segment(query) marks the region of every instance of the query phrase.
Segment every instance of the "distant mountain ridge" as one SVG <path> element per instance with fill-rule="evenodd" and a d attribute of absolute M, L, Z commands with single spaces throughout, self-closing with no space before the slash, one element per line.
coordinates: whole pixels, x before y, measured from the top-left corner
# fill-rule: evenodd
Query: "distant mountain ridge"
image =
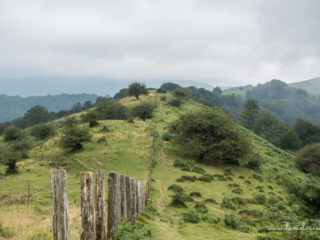
<path fill-rule="evenodd" d="M 320 94 L 320 77 L 316 77 L 318 78 L 315 78 L 303 81 L 292 83 L 289 84 L 289 86 L 297 88 L 300 88 L 308 91 L 309 93 L 314 94 Z"/>
<path fill-rule="evenodd" d="M 5 122 L 23 116 L 26 111 L 30 108 L 36 105 L 41 105 L 45 107 L 50 111 L 56 112 L 62 110 L 69 110 L 74 104 L 78 102 L 82 104 L 87 101 L 95 102 L 98 96 L 94 94 L 61 94 L 57 95 L 37 96 L 30 97 L 10 96 L 2 94 L 0 97 L 0 122 Z"/>

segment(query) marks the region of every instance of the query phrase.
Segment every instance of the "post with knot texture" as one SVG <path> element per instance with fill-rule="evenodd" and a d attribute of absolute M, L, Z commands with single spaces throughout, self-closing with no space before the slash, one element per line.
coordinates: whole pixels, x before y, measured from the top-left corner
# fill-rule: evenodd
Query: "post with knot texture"
<path fill-rule="evenodd" d="M 80 238 L 80 240 L 95 240 L 95 234 L 94 213 L 94 199 L 93 192 L 92 177 L 92 173 L 90 172 L 81 172 L 80 174 L 81 192 L 81 216 L 82 220 L 81 222 L 82 228 L 82 232 Z"/>
<path fill-rule="evenodd" d="M 65 170 L 51 170 L 51 182 L 52 196 L 52 200 L 53 232 L 53 240 L 70 240 L 69 225 L 68 201 L 67 189 L 66 174 Z"/>
<path fill-rule="evenodd" d="M 108 185 L 109 190 L 108 195 L 108 223 L 107 240 L 116 240 L 116 236 L 117 228 L 120 225 L 121 221 L 121 207 L 120 186 L 120 174 L 119 174 L 115 172 L 109 172 Z"/>
<path fill-rule="evenodd" d="M 104 240 L 105 238 L 105 171 L 101 170 L 97 170 L 96 173 L 96 203 L 95 201 L 96 206 L 96 210 L 95 214 L 96 220 L 95 218 L 96 224 L 96 240 Z"/>

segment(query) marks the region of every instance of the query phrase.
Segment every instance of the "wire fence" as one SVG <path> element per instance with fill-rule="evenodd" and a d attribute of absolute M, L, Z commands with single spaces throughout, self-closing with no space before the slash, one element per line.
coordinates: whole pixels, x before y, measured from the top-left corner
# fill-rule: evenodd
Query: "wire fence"
<path fill-rule="evenodd" d="M 14 198 L 14 199 L 6 201 L 7 202 L 0 203 L 0 207 L 4 207 L 3 206 L 11 204 L 15 202 L 32 196 L 36 194 L 49 188 L 50 188 L 51 185 L 46 185 L 48 186 L 45 186 L 31 192 L 20 195 L 19 196 Z M 80 182 L 75 182 L 77 183 L 71 183 L 67 184 L 68 186 L 79 185 L 80 185 Z"/>

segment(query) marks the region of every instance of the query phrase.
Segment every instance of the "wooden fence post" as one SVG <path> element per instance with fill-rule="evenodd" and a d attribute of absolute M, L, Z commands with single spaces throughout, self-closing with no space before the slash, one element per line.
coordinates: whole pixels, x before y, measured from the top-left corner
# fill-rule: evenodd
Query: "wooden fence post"
<path fill-rule="evenodd" d="M 135 223 L 136 219 L 136 180 L 134 179 L 130 179 L 130 221 L 133 225 Z"/>
<path fill-rule="evenodd" d="M 140 193 L 141 185 L 139 180 L 136 180 L 136 200 L 137 198 L 136 203 L 136 214 L 138 215 L 141 211 L 140 207 L 141 205 L 141 198 Z"/>
<path fill-rule="evenodd" d="M 90 172 L 82 172 L 80 173 L 81 191 L 81 204 L 82 232 L 80 238 L 82 240 L 94 240 L 95 238 L 95 234 L 94 215 L 94 199 L 93 192 L 92 177 L 92 173 Z"/>
<path fill-rule="evenodd" d="M 144 211 L 145 205 L 145 196 L 142 186 L 140 189 L 140 195 L 141 199 L 140 204 L 140 210 L 141 212 Z"/>
<path fill-rule="evenodd" d="M 118 225 L 121 223 L 121 208 L 120 187 L 120 176 L 118 173 L 114 172 L 110 172 L 109 174 L 108 183 L 109 192 L 108 193 L 108 226 L 107 239 L 110 240 L 116 240 L 116 233 Z"/>
<path fill-rule="evenodd" d="M 130 194 L 131 196 L 130 189 L 130 179 L 132 179 L 128 176 L 126 176 L 126 196 L 127 212 L 127 220 L 130 221 L 131 219 L 130 204 Z"/>
<path fill-rule="evenodd" d="M 51 170 L 51 178 L 52 200 L 52 205 L 53 213 L 52 212 L 53 219 L 53 232 L 54 240 L 69 240 L 70 238 L 69 230 L 68 202 L 67 188 L 66 179 L 66 174 L 65 170 Z"/>
<path fill-rule="evenodd" d="M 127 211 L 126 194 L 126 176 L 124 175 L 120 175 L 120 188 L 121 204 L 121 220 L 125 219 L 126 217 L 127 219 Z"/>
<path fill-rule="evenodd" d="M 96 173 L 96 209 L 95 214 L 96 230 L 95 228 L 96 234 L 96 240 L 104 240 L 105 236 L 105 171 L 101 170 L 97 170 Z"/>

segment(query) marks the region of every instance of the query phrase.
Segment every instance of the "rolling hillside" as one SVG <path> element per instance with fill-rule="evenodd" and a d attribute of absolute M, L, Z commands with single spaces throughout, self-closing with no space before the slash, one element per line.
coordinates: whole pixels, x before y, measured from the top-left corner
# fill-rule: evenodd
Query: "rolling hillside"
<path fill-rule="evenodd" d="M 171 93 L 159 94 L 152 90 L 148 96 L 142 96 L 141 101 L 156 102 L 157 107 L 154 114 L 156 122 L 156 133 L 153 132 L 152 120 L 143 121 L 136 119 L 132 122 L 120 120 L 109 120 L 99 121 L 99 126 L 90 129 L 94 140 L 85 144 L 83 149 L 75 152 L 64 152 L 58 145 L 59 135 L 39 143 L 30 151 L 29 158 L 19 163 L 19 174 L 4 176 L 5 167 L 0 167 L 0 202 L 4 202 L 26 192 L 29 185 L 32 191 L 50 184 L 49 170 L 56 166 L 67 170 L 68 183 L 76 183 L 68 187 L 70 212 L 70 219 L 80 214 L 80 198 L 79 171 L 94 171 L 101 168 L 108 172 L 113 170 L 137 178 L 145 185 L 151 151 L 152 135 L 156 135 L 155 150 L 155 165 L 152 173 L 151 194 L 151 201 L 147 209 L 139 218 L 139 224 L 146 225 L 153 235 L 147 239 L 164 240 L 172 239 L 179 240 L 185 239 L 192 240 L 215 239 L 220 240 L 237 239 L 308 239 L 306 238 L 294 238 L 295 232 L 288 233 L 278 232 L 267 233 L 267 227 L 282 226 L 286 221 L 295 226 L 302 222 L 314 224 L 307 215 L 307 204 L 298 198 L 289 187 L 290 183 L 309 184 L 318 183 L 316 179 L 297 170 L 294 163 L 294 156 L 277 148 L 251 132 L 239 126 L 239 130 L 246 134 L 252 145 L 256 159 L 262 162 L 261 170 L 253 170 L 246 167 L 220 164 L 203 165 L 195 163 L 183 154 L 172 141 L 165 141 L 161 138 L 163 124 L 168 126 L 182 114 L 194 110 L 205 108 L 205 106 L 191 99 L 186 99 L 180 109 L 167 104 L 172 97 Z M 29 201 L 19 201 L 0 207 L 0 239 L 38 239 L 51 229 L 51 198 L 50 189 L 46 189 L 31 197 Z M 181 186 L 187 195 L 192 195 L 193 202 L 186 202 L 188 208 L 177 208 L 170 205 L 171 197 L 174 193 L 168 188 L 174 184 Z M 186 222 L 183 217 L 196 205 L 207 211 L 197 223 Z M 80 218 L 71 221 L 71 239 L 79 239 L 80 231 Z M 128 106 L 138 105 L 138 101 L 132 97 L 120 99 L 121 104 Z M 175 167 L 178 160 L 184 162 L 189 168 Z M 51 123 L 60 129 L 61 119 Z M 105 125 L 109 131 L 102 131 Z M 52 239 L 50 234 L 44 239 Z M 161 100 L 165 94 L 166 100 Z M 208 178 L 202 178 L 206 173 Z"/>
<path fill-rule="evenodd" d="M 290 86 L 303 89 L 309 92 L 310 93 L 319 95 L 320 93 L 320 77 L 319 77 L 308 80 L 302 81 L 289 84 L 289 86 Z"/>

